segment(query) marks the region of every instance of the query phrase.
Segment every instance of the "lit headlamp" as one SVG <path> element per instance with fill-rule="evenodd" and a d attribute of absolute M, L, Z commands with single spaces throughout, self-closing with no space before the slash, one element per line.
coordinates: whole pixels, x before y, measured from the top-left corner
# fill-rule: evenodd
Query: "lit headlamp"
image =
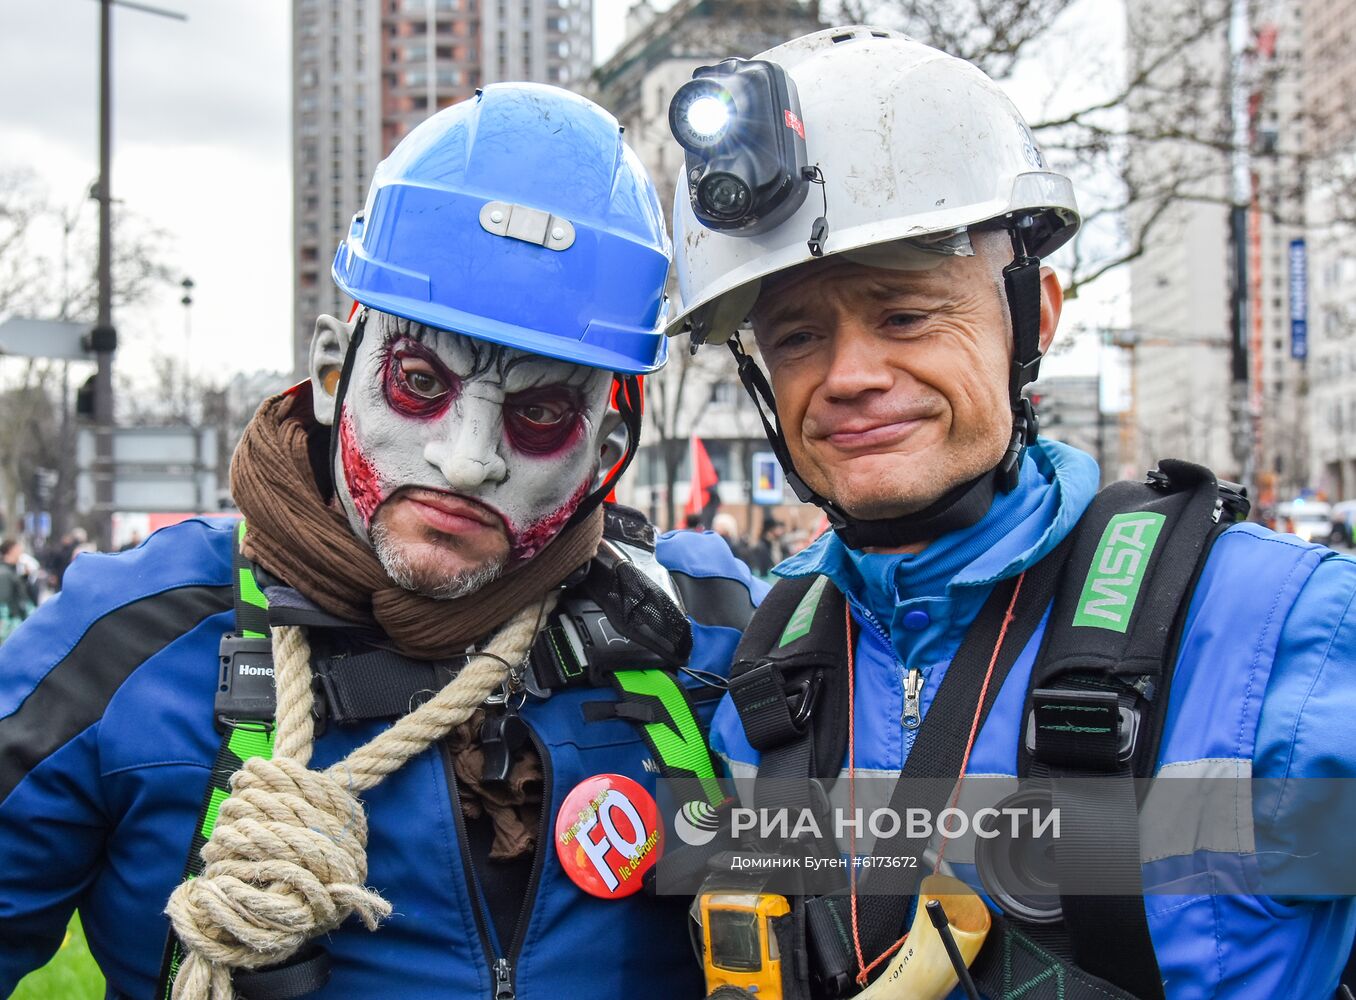
<path fill-rule="evenodd" d="M 714 66 L 698 67 L 692 80 L 675 93 L 668 112 L 671 132 L 686 151 L 686 177 L 695 217 L 708 228 L 729 231 L 734 235 L 753 235 L 775 227 L 796 211 L 804 201 L 808 188 L 804 131 L 795 85 L 781 67 L 769 61 L 728 58 Z"/>

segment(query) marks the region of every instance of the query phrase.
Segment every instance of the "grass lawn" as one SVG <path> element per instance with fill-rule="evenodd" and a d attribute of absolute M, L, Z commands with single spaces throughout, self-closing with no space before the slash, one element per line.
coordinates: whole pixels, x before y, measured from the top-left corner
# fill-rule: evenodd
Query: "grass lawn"
<path fill-rule="evenodd" d="M 88 949 L 78 917 L 74 917 L 69 925 L 66 938 L 58 952 L 46 966 L 33 972 L 22 980 L 10 1000 L 102 1000 L 105 992 L 104 981 Z"/>

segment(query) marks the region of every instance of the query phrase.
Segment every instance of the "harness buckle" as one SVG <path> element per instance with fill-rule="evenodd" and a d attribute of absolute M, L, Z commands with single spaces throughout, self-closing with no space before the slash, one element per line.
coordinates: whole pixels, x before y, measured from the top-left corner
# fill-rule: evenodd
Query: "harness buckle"
<path fill-rule="evenodd" d="M 224 735 L 237 721 L 273 722 L 276 710 L 272 645 L 270 638 L 248 638 L 227 632 L 222 638 L 219 647 L 219 678 L 213 706 L 214 727 Z"/>
<path fill-rule="evenodd" d="M 823 675 L 821 671 L 814 671 L 811 676 L 793 687 L 792 694 L 787 695 L 789 702 L 795 695 L 799 695 L 799 702 L 792 712 L 792 721 L 798 731 L 803 731 L 808 726 L 812 712 L 822 686 Z"/>
<path fill-rule="evenodd" d="M 730 679 L 728 690 L 738 710 L 751 745 L 762 751 L 802 736 L 806 731 L 822 685 L 821 671 L 816 670 L 807 678 L 788 687 L 776 662 L 768 660 Z"/>
<path fill-rule="evenodd" d="M 1115 770 L 1131 761 L 1138 744 L 1141 716 L 1140 709 L 1122 703 L 1114 691 L 1038 688 L 1032 693 L 1032 707 L 1027 717 L 1024 736 L 1025 747 L 1035 760 L 1051 765 L 1086 771 Z"/>

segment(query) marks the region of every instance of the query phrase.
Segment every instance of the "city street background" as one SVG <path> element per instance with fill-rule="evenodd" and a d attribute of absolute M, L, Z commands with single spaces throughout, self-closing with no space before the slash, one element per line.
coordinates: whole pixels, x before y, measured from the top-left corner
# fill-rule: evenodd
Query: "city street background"
<path fill-rule="evenodd" d="M 0 515 L 36 549 L 59 541 L 120 546 L 179 516 L 230 509 L 226 472 L 233 443 L 259 400 L 300 378 L 314 317 L 348 310 L 329 278 L 329 263 L 379 159 L 419 120 L 496 79 L 535 79 L 577 89 L 610 108 L 670 201 L 680 152 L 666 130 L 667 99 L 695 67 L 729 54 L 745 55 L 823 25 L 861 19 L 905 30 L 977 62 L 1011 93 L 1053 166 L 1074 176 L 1086 222 L 1078 240 L 1051 259 L 1070 291 L 1059 338 L 1034 389 L 1045 432 L 1089 450 L 1102 462 L 1104 480 L 1139 474 L 1161 455 L 1196 459 L 1251 488 L 1259 516 L 1294 527 L 1293 507 L 1356 497 L 1351 310 L 1343 295 L 1356 254 L 1346 212 L 1352 141 L 1345 110 L 1353 80 L 1340 40 L 1356 19 L 1356 2 L 1322 4 L 1308 0 L 841 0 L 292 0 L 201 0 L 163 7 L 183 20 L 115 0 L 112 7 L 113 320 L 119 336 L 113 391 L 116 440 L 102 458 L 90 360 L 0 359 Z M 93 323 L 98 167 L 99 0 L 1 1 L 0 57 L 0 322 L 13 317 Z M 753 547 L 770 516 L 794 548 L 820 528 L 817 511 L 795 503 L 778 476 L 758 480 L 767 458 L 754 412 L 719 352 L 676 352 L 667 372 L 650 380 L 645 444 L 620 495 L 669 528 L 691 514 Z"/>

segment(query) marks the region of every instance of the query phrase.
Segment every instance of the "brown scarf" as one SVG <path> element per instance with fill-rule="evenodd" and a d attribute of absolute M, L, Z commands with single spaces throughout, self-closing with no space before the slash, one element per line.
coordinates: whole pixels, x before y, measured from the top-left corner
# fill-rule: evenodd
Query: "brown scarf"
<path fill-rule="evenodd" d="M 231 491 L 249 526 L 245 544 L 246 556 L 329 612 L 347 620 L 376 626 L 388 635 L 402 653 L 417 659 L 443 659 L 460 653 L 489 634 L 519 609 L 534 602 L 595 555 L 602 533 L 602 508 L 562 531 L 538 556 L 471 594 L 452 600 L 435 600 L 401 588 L 390 580 L 371 548 L 356 536 L 341 510 L 327 502 L 317 482 L 328 482 L 327 432 L 314 420 L 310 385 L 306 384 L 264 401 L 246 430 L 231 464 Z"/>

